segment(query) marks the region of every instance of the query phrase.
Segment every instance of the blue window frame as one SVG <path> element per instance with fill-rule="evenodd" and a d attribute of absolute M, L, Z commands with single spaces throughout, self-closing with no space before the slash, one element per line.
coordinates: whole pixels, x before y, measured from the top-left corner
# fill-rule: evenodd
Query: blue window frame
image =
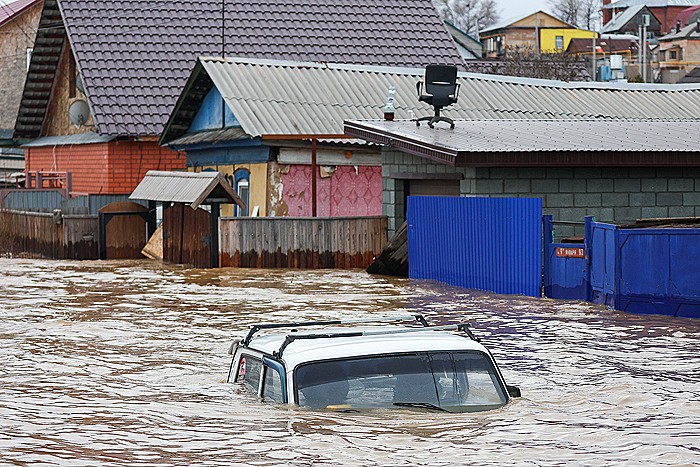
<path fill-rule="evenodd" d="M 250 172 L 245 169 L 238 169 L 234 175 L 234 188 L 239 197 L 242 199 L 246 206 L 245 208 L 242 208 L 237 205 L 234 206 L 234 216 L 248 216 L 250 212 Z"/>

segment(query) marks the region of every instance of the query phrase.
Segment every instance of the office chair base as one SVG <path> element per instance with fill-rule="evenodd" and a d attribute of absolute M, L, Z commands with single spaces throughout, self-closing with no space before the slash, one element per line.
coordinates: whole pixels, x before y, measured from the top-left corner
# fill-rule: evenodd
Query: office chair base
<path fill-rule="evenodd" d="M 423 117 L 416 119 L 416 126 L 420 126 L 420 121 L 428 121 L 428 125 L 431 129 L 434 128 L 435 123 L 442 121 L 450 124 L 450 129 L 454 129 L 455 125 L 453 120 L 447 117 L 439 116 L 429 116 L 427 117 Z"/>

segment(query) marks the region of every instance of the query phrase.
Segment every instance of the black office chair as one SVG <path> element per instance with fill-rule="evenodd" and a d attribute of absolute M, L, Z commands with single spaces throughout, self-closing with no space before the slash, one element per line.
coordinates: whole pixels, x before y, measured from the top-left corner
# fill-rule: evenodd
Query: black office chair
<path fill-rule="evenodd" d="M 425 90 L 426 94 L 422 94 L 423 82 L 417 82 L 417 92 L 420 100 L 433 106 L 435 110 L 435 116 L 421 117 L 416 120 L 416 125 L 419 126 L 421 121 L 428 121 L 429 128 L 434 128 L 434 124 L 440 121 L 448 122 L 453 130 L 455 126 L 453 120 L 449 118 L 441 116 L 440 112 L 443 107 L 456 103 L 458 100 L 459 89 L 460 85 L 457 82 L 457 67 L 449 65 L 427 65 L 425 75 Z"/>

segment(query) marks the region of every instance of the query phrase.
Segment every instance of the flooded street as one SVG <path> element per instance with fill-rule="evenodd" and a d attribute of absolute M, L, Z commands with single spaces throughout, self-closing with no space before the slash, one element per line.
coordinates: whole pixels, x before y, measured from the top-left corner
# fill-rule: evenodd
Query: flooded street
<path fill-rule="evenodd" d="M 276 270 L 190 270 L 147 262 L 79 262 L 0 259 L 0 460 L 3 464 L 138 465 L 260 465 L 281 464 L 386 465 L 621 464 L 672 465 L 700 463 L 700 320 L 629 315 L 588 304 L 487 295 L 434 283 L 372 277 L 363 272 Z M 524 396 L 500 410 L 478 414 L 452 414 L 411 411 L 383 411 L 358 414 L 316 412 L 262 404 L 236 386 L 225 383 L 230 357 L 225 354 L 232 339 L 243 334 L 252 323 L 319 318 L 360 317 L 406 311 L 424 313 L 433 324 L 468 320 L 499 363 L 507 381 L 520 387 Z"/>

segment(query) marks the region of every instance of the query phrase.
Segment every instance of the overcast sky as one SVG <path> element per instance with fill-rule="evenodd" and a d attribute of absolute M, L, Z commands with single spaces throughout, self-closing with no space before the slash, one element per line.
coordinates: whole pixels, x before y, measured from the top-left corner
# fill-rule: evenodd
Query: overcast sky
<path fill-rule="evenodd" d="M 549 11 L 547 0 L 497 0 L 500 9 L 501 19 L 507 19 L 511 17 L 525 15 L 525 14 L 532 13 L 538 10 L 542 10 Z"/>

